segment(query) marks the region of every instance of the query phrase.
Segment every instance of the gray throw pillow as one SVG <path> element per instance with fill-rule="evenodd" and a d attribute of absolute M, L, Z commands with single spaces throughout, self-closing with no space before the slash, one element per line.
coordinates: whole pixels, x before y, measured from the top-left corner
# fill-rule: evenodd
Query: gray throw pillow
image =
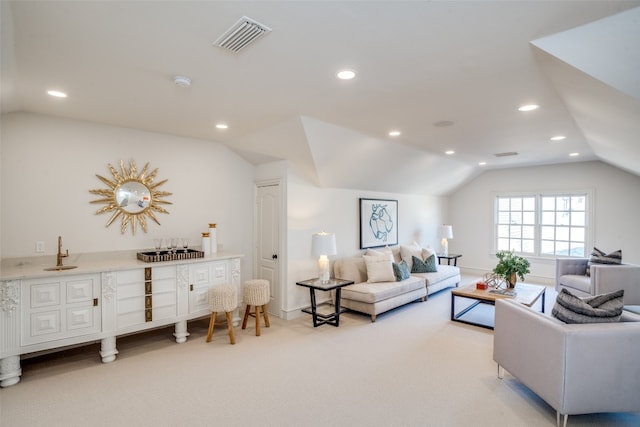
<path fill-rule="evenodd" d="M 412 255 L 412 264 L 411 273 L 420 273 L 437 272 L 437 265 L 436 258 L 434 254 L 433 254 L 423 261 L 423 260 Z"/>
<path fill-rule="evenodd" d="M 553 316 L 566 323 L 596 323 L 619 322 L 623 308 L 623 300 L 624 290 L 620 290 L 613 292 L 584 298 L 580 298 L 572 294 L 564 288 L 558 295 L 552 311 Z"/>
<path fill-rule="evenodd" d="M 617 265 L 621 264 L 622 258 L 622 251 L 618 250 L 610 253 L 611 254 L 606 254 L 602 251 L 595 247 L 594 247 L 592 251 L 591 255 L 587 263 L 586 276 L 590 276 L 590 266 L 593 264 L 610 264 Z"/>
<path fill-rule="evenodd" d="M 410 270 L 408 264 L 403 260 L 399 263 L 395 263 L 395 261 L 392 265 L 395 277 L 396 277 L 396 281 L 401 281 L 409 278 L 410 276 Z"/>

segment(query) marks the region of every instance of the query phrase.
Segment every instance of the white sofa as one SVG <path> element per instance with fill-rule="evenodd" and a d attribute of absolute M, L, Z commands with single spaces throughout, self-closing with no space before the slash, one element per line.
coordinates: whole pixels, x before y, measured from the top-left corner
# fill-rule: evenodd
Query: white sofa
<path fill-rule="evenodd" d="M 501 299 L 496 301 L 493 357 L 498 365 L 498 377 L 503 378 L 505 369 L 544 400 L 557 411 L 557 425 L 563 415 L 565 427 L 568 415 L 607 412 L 640 412 L 640 364 L 637 359 L 640 352 L 640 316 L 624 311 L 619 323 L 566 324 L 553 317 L 540 313 L 512 300 Z"/>
<path fill-rule="evenodd" d="M 457 286 L 461 279 L 459 267 L 444 265 L 438 265 L 438 271 L 431 273 L 412 273 L 410 278 L 400 281 L 368 283 L 367 270 L 362 255 L 336 260 L 334 264 L 334 277 L 354 281 L 353 285 L 343 287 L 341 291 L 341 307 L 367 314 L 371 316 L 371 321 L 375 322 L 377 315 L 400 306 L 420 299 L 425 301 L 428 295 L 448 287 Z M 392 251 L 396 263 L 401 261 L 399 247 L 393 247 Z"/>
<path fill-rule="evenodd" d="M 631 306 L 640 305 L 640 266 L 629 264 L 616 265 L 594 264 L 590 265 L 590 276 L 586 276 L 588 258 L 557 258 L 556 263 L 556 289 L 559 293 L 563 287 L 578 297 L 585 297 L 612 292 L 617 290 L 624 289 L 624 303 Z"/>

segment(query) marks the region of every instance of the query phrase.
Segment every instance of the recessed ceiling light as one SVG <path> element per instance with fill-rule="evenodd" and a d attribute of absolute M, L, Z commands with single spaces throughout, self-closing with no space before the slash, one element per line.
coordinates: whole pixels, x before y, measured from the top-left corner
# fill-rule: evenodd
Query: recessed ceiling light
<path fill-rule="evenodd" d="M 483 161 L 482 161 L 477 164 L 480 166 L 485 166 L 487 163 Z"/>
<path fill-rule="evenodd" d="M 397 130 L 393 130 L 389 132 L 388 135 L 392 137 L 396 137 L 402 134 L 401 133 L 401 132 Z"/>
<path fill-rule="evenodd" d="M 182 87 L 190 87 L 191 85 L 191 80 L 189 77 L 183 76 L 175 76 L 174 79 L 174 83 L 179 86 Z"/>
<path fill-rule="evenodd" d="M 225 130 L 223 129 L 228 129 L 228 125 L 224 123 L 219 123 L 214 126 L 218 129 Z"/>
<path fill-rule="evenodd" d="M 561 135 L 557 135 L 550 138 L 551 141 L 560 141 L 566 139 L 566 136 Z"/>
<path fill-rule="evenodd" d="M 526 112 L 535 110 L 539 108 L 539 105 L 533 104 L 527 104 L 529 105 L 524 105 L 518 108 L 518 110 L 522 112 Z"/>
<path fill-rule="evenodd" d="M 447 155 L 451 155 L 455 154 L 455 151 L 453 150 L 447 150 L 449 151 L 445 151 L 446 156 Z"/>
<path fill-rule="evenodd" d="M 51 96 L 57 97 L 60 98 L 66 98 L 67 96 L 67 94 L 63 92 L 54 90 L 50 90 L 46 92 Z"/>
<path fill-rule="evenodd" d="M 346 69 L 348 70 L 343 70 L 339 71 L 336 75 L 339 79 L 344 80 L 349 80 L 354 78 L 356 74 L 354 70 Z"/>
<path fill-rule="evenodd" d="M 574 157 L 576 157 L 580 155 L 580 153 L 576 152 L 572 152 L 574 153 L 570 153 L 569 156 Z"/>

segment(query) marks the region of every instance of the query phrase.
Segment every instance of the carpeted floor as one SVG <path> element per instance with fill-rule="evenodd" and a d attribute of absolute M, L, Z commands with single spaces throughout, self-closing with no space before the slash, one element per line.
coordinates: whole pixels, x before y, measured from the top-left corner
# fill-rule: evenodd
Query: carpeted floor
<path fill-rule="evenodd" d="M 429 296 L 428 302 L 411 304 L 379 316 L 374 324 L 365 316 L 350 312 L 342 316 L 340 327 L 324 326 L 313 328 L 308 314 L 289 322 L 272 317 L 271 328 L 262 328 L 262 336 L 256 337 L 252 325 L 246 331 L 236 327 L 237 345 L 230 346 L 225 328 L 216 329 L 212 343 L 206 343 L 207 320 L 189 322 L 191 335 L 185 344 L 173 343 L 172 329 L 163 329 L 118 339 L 119 356 L 114 363 L 102 364 L 98 355 L 98 344 L 23 361 L 23 376 L 19 385 L 0 390 L 0 426 L 230 426 L 254 424 L 274 426 L 555 426 L 555 411 L 515 379 L 507 375 L 503 381 L 496 378 L 496 366 L 492 359 L 493 331 L 449 321 L 450 290 Z M 640 413 L 632 414 L 598 414 L 569 417 L 569 426 L 640 426 Z M 546 306 L 551 309 L 556 292 L 549 288 Z"/>

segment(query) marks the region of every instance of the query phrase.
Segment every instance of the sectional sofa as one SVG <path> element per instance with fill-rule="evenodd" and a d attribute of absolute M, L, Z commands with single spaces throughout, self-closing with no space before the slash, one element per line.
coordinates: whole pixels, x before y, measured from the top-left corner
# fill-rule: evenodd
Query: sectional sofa
<path fill-rule="evenodd" d="M 459 267 L 444 265 L 437 265 L 437 272 L 411 273 L 408 278 L 401 280 L 394 278 L 388 280 L 384 277 L 372 277 L 372 271 L 368 271 L 364 256 L 376 251 L 368 251 L 362 255 L 336 260 L 334 264 L 334 274 L 336 278 L 351 280 L 354 284 L 342 288 L 341 295 L 341 306 L 348 309 L 370 315 L 373 323 L 377 315 L 413 301 L 419 300 L 426 301 L 429 295 L 448 287 L 457 286 L 461 279 Z M 409 247 L 399 246 L 385 249 L 394 262 L 398 264 L 404 259 L 407 263 L 408 254 L 416 255 L 420 253 L 424 254 L 426 250 L 414 245 Z"/>

